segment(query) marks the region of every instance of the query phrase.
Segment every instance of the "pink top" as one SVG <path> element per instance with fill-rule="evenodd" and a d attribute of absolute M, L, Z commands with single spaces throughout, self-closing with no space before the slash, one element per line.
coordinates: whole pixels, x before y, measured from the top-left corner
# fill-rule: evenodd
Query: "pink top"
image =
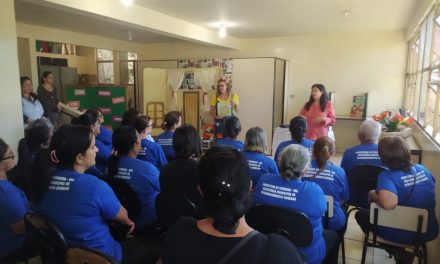
<path fill-rule="evenodd" d="M 300 114 L 306 117 L 308 129 L 305 135 L 307 139 L 315 140 L 320 137 L 327 136 L 328 132 L 328 127 L 334 125 L 336 120 L 334 108 L 331 102 L 327 100 L 326 107 L 323 113 L 319 105 L 312 104 L 308 111 L 303 107 Z M 326 119 L 319 123 L 314 123 L 314 119 L 319 116 L 323 117 Z"/>

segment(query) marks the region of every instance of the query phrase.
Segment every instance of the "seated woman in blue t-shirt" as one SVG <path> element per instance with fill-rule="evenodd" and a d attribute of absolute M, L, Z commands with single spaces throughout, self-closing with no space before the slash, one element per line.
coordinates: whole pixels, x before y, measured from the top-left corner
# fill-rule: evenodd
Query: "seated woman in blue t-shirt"
<path fill-rule="evenodd" d="M 157 143 L 162 146 L 163 151 L 168 161 L 175 159 L 175 153 L 173 148 L 173 144 L 172 144 L 174 132 L 177 128 L 181 126 L 182 122 L 182 120 L 181 113 L 177 111 L 171 111 L 165 115 L 163 124 L 162 128 L 166 131 L 157 136 Z"/>
<path fill-rule="evenodd" d="M 110 147 L 100 140 L 96 139 L 96 146 L 98 150 L 96 157 L 96 163 L 88 169 L 87 173 L 94 175 L 102 179 L 105 178 L 107 161 L 113 151 Z M 95 110 L 88 110 L 87 112 L 76 118 L 72 119 L 71 123 L 75 125 L 79 125 L 87 127 L 92 130 L 95 137 L 99 135 L 100 131 L 100 124 L 98 118 L 98 112 Z"/>
<path fill-rule="evenodd" d="M 307 263 L 316 264 L 321 263 L 326 256 L 326 263 L 337 263 L 338 254 L 337 247 L 337 236 L 335 232 L 323 229 L 322 222 L 322 218 L 327 209 L 327 203 L 323 192 L 319 185 L 313 182 L 302 180 L 302 176 L 306 173 L 310 159 L 310 154 L 308 150 L 300 145 L 295 144 L 286 147 L 281 153 L 278 164 L 280 171 L 280 176 L 277 177 L 269 174 L 264 175 L 261 177 L 253 191 L 254 205 L 263 204 L 289 208 L 305 214 L 309 219 L 312 225 L 313 231 L 313 239 L 309 246 L 299 248 L 306 257 Z M 291 190 L 290 196 L 276 194 L 281 187 L 284 190 Z"/>
<path fill-rule="evenodd" d="M 141 139 L 133 126 L 121 126 L 114 131 L 113 136 L 113 142 L 114 152 L 108 162 L 108 178 L 111 179 L 112 177 L 126 181 L 131 186 L 138 196 L 141 206 L 141 213 L 135 220 L 138 230 L 144 230 L 156 222 L 155 200 L 160 191 L 159 176 L 159 171 L 155 166 L 148 162 L 137 159 L 141 146 Z"/>
<path fill-rule="evenodd" d="M 137 158 L 141 160 L 150 162 L 152 164 L 158 169 L 164 166 L 168 163 L 164 153 L 161 146 L 157 143 L 148 139 L 148 131 L 152 124 L 152 120 L 147 116 L 143 115 L 136 118 L 134 122 L 134 126 L 138 133 L 141 138 L 141 149 L 137 157 Z"/>
<path fill-rule="evenodd" d="M 377 204 L 388 211 L 398 206 L 403 206 L 426 209 L 428 212 L 428 219 L 427 232 L 422 235 L 422 240 L 426 242 L 434 239 L 438 236 L 439 228 L 435 213 L 435 207 L 436 203 L 435 196 L 435 180 L 431 173 L 421 165 L 411 163 L 411 153 L 407 142 L 399 137 L 385 137 L 379 143 L 378 150 L 382 163 L 390 169 L 385 171 L 379 175 L 376 189 L 369 192 L 369 200 Z M 406 244 L 415 244 L 416 233 L 391 228 L 379 227 L 379 235 L 386 239 L 397 243 Z M 366 232 L 369 221 L 369 210 L 365 210 L 356 212 L 355 217 L 362 229 Z M 398 252 L 396 257 L 399 258 Z"/>
<path fill-rule="evenodd" d="M 24 193 L 9 181 L 6 175 L 15 165 L 14 154 L 9 146 L 0 138 L 0 235 L 0 263 L 17 263 L 23 261 L 35 255 L 35 251 L 29 242 L 27 242 L 25 225 L 23 218 L 25 214 L 29 211 L 28 202 Z"/>
<path fill-rule="evenodd" d="M 98 108 L 95 110 L 87 110 L 86 113 L 88 112 L 92 112 L 96 111 L 97 115 L 97 117 L 100 127 L 99 126 L 100 133 L 96 136 L 96 140 L 98 140 L 102 142 L 104 144 L 110 149 L 112 149 L 112 131 L 104 126 L 104 116 L 103 111 Z"/>
<path fill-rule="evenodd" d="M 348 200 L 349 196 L 348 183 L 344 170 L 330 161 L 331 156 L 333 156 L 335 152 L 335 146 L 334 142 L 331 138 L 324 136 L 326 137 L 321 137 L 316 140 L 313 146 L 313 160 L 311 161 L 311 165 L 303 179 L 317 183 L 322 189 L 325 195 L 332 196 L 333 198 L 333 217 L 329 218 L 329 229 L 337 232 L 340 240 L 343 239 L 346 228 L 346 211 L 342 206 L 342 202 Z"/>
<path fill-rule="evenodd" d="M 293 118 L 292 118 L 289 125 L 289 130 L 291 134 L 292 138 L 292 140 L 285 141 L 280 143 L 278 146 L 274 156 L 274 161 L 278 161 L 279 156 L 284 148 L 290 145 L 295 144 L 299 144 L 311 151 L 314 141 L 305 138 L 305 134 L 307 131 L 307 123 L 306 119 L 302 116 L 297 116 Z"/>
<path fill-rule="evenodd" d="M 226 119 L 225 124 L 224 131 L 225 137 L 216 141 L 216 145 L 222 146 L 226 146 L 237 149 L 237 150 L 242 151 L 243 151 L 244 145 L 239 139 L 238 141 L 238 137 L 241 131 L 241 125 L 240 121 L 237 116 L 233 116 Z"/>
<path fill-rule="evenodd" d="M 126 209 L 120 203 L 110 187 L 103 181 L 84 172 L 94 164 L 97 150 L 95 146 L 95 138 L 91 129 L 83 126 L 65 125 L 57 130 L 53 136 L 49 149 L 40 152 L 35 159 L 31 176 L 32 190 L 30 198 L 34 205 L 34 210 L 39 214 L 47 218 L 59 228 L 70 245 L 82 246 L 99 250 L 119 260 L 130 261 L 132 256 L 139 256 L 140 252 L 146 251 L 144 243 L 140 243 L 138 248 L 132 240 L 127 240 L 122 247 L 111 235 L 106 221 L 113 220 L 131 227 L 130 232 L 134 229 L 135 225 L 128 217 Z"/>
<path fill-rule="evenodd" d="M 253 127 L 247 131 L 245 140 L 244 149 L 243 153 L 248 163 L 250 170 L 253 186 L 257 186 L 256 185 L 261 175 L 268 173 L 279 176 L 278 168 L 274 160 L 266 156 L 265 153 L 267 151 L 266 138 L 266 134 L 262 128 L 258 127 Z"/>

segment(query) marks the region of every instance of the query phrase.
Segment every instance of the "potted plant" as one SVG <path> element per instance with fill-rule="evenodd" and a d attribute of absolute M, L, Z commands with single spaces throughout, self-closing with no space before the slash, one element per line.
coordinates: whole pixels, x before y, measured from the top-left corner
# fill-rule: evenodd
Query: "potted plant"
<path fill-rule="evenodd" d="M 404 117 L 397 113 L 393 114 L 389 111 L 384 111 L 378 115 L 373 115 L 373 119 L 378 122 L 382 124 L 382 133 L 381 138 L 385 136 L 399 136 L 403 138 L 410 137 L 412 133 L 412 129 L 410 127 L 414 122 L 414 117 Z"/>

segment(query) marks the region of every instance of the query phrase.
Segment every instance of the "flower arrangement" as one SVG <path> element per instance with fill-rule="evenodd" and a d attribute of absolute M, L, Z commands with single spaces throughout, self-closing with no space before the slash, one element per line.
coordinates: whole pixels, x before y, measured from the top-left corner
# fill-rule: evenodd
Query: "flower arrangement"
<path fill-rule="evenodd" d="M 383 127 L 385 132 L 396 132 L 401 131 L 404 127 L 408 127 L 414 123 L 414 118 L 412 117 L 404 117 L 397 113 L 392 116 L 391 117 L 391 112 L 387 111 L 384 111 L 378 115 L 373 115 L 373 119 L 378 122 L 382 124 Z"/>

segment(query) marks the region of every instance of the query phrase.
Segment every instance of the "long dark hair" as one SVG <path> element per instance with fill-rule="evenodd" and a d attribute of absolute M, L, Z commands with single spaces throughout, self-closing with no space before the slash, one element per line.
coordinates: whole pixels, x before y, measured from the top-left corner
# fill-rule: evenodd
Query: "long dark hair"
<path fill-rule="evenodd" d="M 173 111 L 169 112 L 165 115 L 164 120 L 162 127 L 164 130 L 168 131 L 172 129 L 174 125 L 178 123 L 180 118 L 181 118 L 181 113 L 177 111 Z"/>
<path fill-rule="evenodd" d="M 238 221 L 245 213 L 249 207 L 250 202 L 249 195 L 249 191 L 251 178 L 248 165 L 245 158 L 238 150 L 221 147 L 214 147 L 207 151 L 205 155 L 201 157 L 198 168 L 200 188 L 203 194 L 203 198 L 206 208 L 207 214 L 214 219 L 213 225 L 215 229 L 225 234 L 234 234 L 238 225 Z"/>
<path fill-rule="evenodd" d="M 131 109 L 126 110 L 123 115 L 121 123 L 121 126 L 133 126 L 135 121 L 135 120 L 139 115 L 140 114 L 138 110 L 133 108 L 129 108 Z"/>
<path fill-rule="evenodd" d="M 236 139 L 241 131 L 241 125 L 240 121 L 237 116 L 234 116 L 227 118 L 225 122 L 225 129 L 224 127 L 225 136 L 229 138 Z"/>
<path fill-rule="evenodd" d="M 53 73 L 49 71 L 44 71 L 42 74 L 41 78 L 40 82 L 41 80 L 41 85 L 45 83 L 44 80 L 46 78 L 51 74 Z"/>
<path fill-rule="evenodd" d="M 297 116 L 293 118 L 292 118 L 289 125 L 289 130 L 293 139 L 297 141 L 298 143 L 302 142 L 304 138 L 304 134 L 305 134 L 308 128 L 307 127 L 307 122 L 305 118 L 301 116 Z"/>
<path fill-rule="evenodd" d="M 32 164 L 32 162 L 36 154 L 42 149 L 41 145 L 48 144 L 51 137 L 51 132 L 48 126 L 44 125 L 34 126 L 30 127 L 25 130 L 25 137 L 19 141 L 18 152 L 18 167 L 26 167 Z"/>
<path fill-rule="evenodd" d="M 173 138 L 173 147 L 175 151 L 176 158 L 183 158 L 198 157 L 202 154 L 201 147 L 201 142 L 200 137 L 197 131 L 193 126 L 186 124 L 176 129 Z"/>
<path fill-rule="evenodd" d="M 320 98 L 320 104 L 321 112 L 324 112 L 326 108 L 326 104 L 329 99 L 329 97 L 325 87 L 323 84 L 315 84 L 310 88 L 316 88 L 320 90 L 323 93 Z M 311 94 L 309 100 L 305 105 L 305 107 L 307 111 L 309 110 L 314 101 L 314 100 Z"/>
<path fill-rule="evenodd" d="M 113 132 L 112 143 L 114 149 L 113 153 L 108 160 L 107 166 L 108 172 L 108 177 L 114 177 L 118 172 L 119 163 L 120 157 L 128 154 L 131 149 L 132 149 L 138 138 L 137 132 L 133 126 L 120 126 Z"/>
<path fill-rule="evenodd" d="M 67 124 L 60 127 L 54 134 L 50 144 L 49 149 L 40 151 L 36 156 L 33 163 L 29 179 L 32 187 L 30 190 L 30 200 L 36 203 L 39 203 L 48 189 L 52 178 L 52 173 L 55 168 L 70 170 L 73 170 L 77 155 L 81 154 L 85 155 L 91 144 L 93 137 L 93 133 L 91 129 L 87 127 Z"/>

